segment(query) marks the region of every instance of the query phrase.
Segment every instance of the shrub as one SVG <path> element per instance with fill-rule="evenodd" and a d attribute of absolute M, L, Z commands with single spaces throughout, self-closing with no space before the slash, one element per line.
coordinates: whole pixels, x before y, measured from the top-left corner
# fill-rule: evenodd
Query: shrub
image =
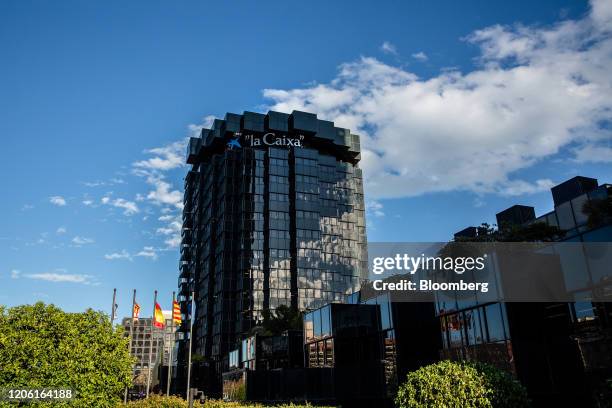
<path fill-rule="evenodd" d="M 450 407 L 483 408 L 522 408 L 530 406 L 525 389 L 508 374 L 492 366 L 480 363 L 443 361 L 438 363 L 424 367 L 407 375 L 406 382 L 399 387 L 395 401 L 397 408 Z"/>
<path fill-rule="evenodd" d="M 488 390 L 488 397 L 491 402 L 492 407 L 497 408 L 516 408 L 529 407 L 530 403 L 526 389 L 516 380 L 506 372 L 498 369 L 496 367 L 482 363 L 473 363 L 472 366 L 476 368 L 481 374 L 485 381 L 485 385 Z"/>
<path fill-rule="evenodd" d="M 70 388 L 77 396 L 72 400 L 64 402 L 44 402 L 32 404 L 40 406 L 114 407 L 120 399 L 126 386 L 130 385 L 133 358 L 128 353 L 128 339 L 124 339 L 122 329 L 116 330 L 112 328 L 109 318 L 101 312 L 89 310 L 83 313 L 67 313 L 56 307 L 39 302 L 34 305 L 25 305 L 6 309 L 0 306 L 0 388 Z"/>
<path fill-rule="evenodd" d="M 131 408 L 187 408 L 188 406 L 186 401 L 177 397 L 168 397 L 155 395 L 151 395 L 148 399 L 130 402 L 126 405 L 120 405 L 120 406 Z M 229 402 L 220 400 L 208 400 L 202 404 L 197 401 L 193 403 L 195 408 L 266 408 L 266 406 L 258 404 L 252 403 Z M 303 405 L 285 404 L 274 407 L 276 408 L 315 408 L 308 403 Z"/>
<path fill-rule="evenodd" d="M 168 397 L 156 395 L 151 395 L 150 397 L 145 399 L 134 401 L 127 403 L 127 407 L 132 408 L 188 408 L 188 404 L 184 399 L 172 396 Z"/>

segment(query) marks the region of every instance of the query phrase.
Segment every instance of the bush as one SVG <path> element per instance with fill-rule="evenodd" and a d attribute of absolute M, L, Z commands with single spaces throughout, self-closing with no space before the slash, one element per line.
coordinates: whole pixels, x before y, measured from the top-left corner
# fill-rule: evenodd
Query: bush
<path fill-rule="evenodd" d="M 488 397 L 491 402 L 492 407 L 497 408 L 521 408 L 530 406 L 530 402 L 525 388 L 516 380 L 506 372 L 498 369 L 496 367 L 482 363 L 473 363 L 472 365 L 479 371 L 484 378 L 486 386 L 489 392 Z"/>
<path fill-rule="evenodd" d="M 184 399 L 172 396 L 168 397 L 164 397 L 156 395 L 151 395 L 149 398 L 130 402 L 125 405 L 120 406 L 126 406 L 130 408 L 188 408 L 188 404 Z M 199 404 L 195 406 L 199 406 Z"/>
<path fill-rule="evenodd" d="M 119 405 L 121 406 L 131 408 L 188 408 L 187 402 L 181 398 L 153 395 L 146 399 L 130 402 L 126 405 Z M 220 400 L 209 400 L 202 404 L 197 401 L 193 404 L 195 408 L 266 408 L 266 406 L 258 404 L 253 404 L 234 402 L 228 402 Z M 314 408 L 312 405 L 308 404 L 303 405 L 284 404 L 275 407 L 278 408 Z"/>
<path fill-rule="evenodd" d="M 130 385 L 133 359 L 128 353 L 128 339 L 124 338 L 122 330 L 114 330 L 111 326 L 109 318 L 101 312 L 89 310 L 83 313 L 67 313 L 56 307 L 39 302 L 34 305 L 25 305 L 6 309 L 0 306 L 0 388 L 70 388 L 77 396 L 69 402 L 41 402 L 34 405 L 43 406 L 114 407 L 119 402 L 126 386 Z"/>
<path fill-rule="evenodd" d="M 530 406 L 525 389 L 508 374 L 492 366 L 481 363 L 442 361 L 438 363 L 424 367 L 408 374 L 406 382 L 399 387 L 395 402 L 397 408 L 452 407 L 481 408 L 522 408 Z"/>

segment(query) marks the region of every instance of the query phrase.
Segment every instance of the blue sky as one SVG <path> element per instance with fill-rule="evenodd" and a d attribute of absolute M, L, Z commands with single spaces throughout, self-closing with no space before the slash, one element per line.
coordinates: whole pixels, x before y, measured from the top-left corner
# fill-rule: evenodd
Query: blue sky
<path fill-rule="evenodd" d="M 43 300 L 74 311 L 90 307 L 109 311 L 113 287 L 119 289 L 119 315 L 128 315 L 132 288 L 138 288 L 138 299 L 147 314 L 154 288 L 159 290 L 163 308 L 168 308 L 171 292 L 176 288 L 178 255 L 175 236 L 184 167 L 180 166 L 183 139 L 215 116 L 231 111 L 304 108 L 362 134 L 368 206 L 368 236 L 370 241 L 441 241 L 465 226 L 493 220 L 495 212 L 515 203 L 534 205 L 539 214 L 551 209 L 549 186 L 581 173 L 610 183 L 610 80 L 601 68 L 610 62 L 610 9 L 603 1 L 450 1 L 255 2 L 57 1 L 2 1 L 0 5 L 0 136 L 2 141 L 0 221 L 0 304 L 13 305 Z"/>

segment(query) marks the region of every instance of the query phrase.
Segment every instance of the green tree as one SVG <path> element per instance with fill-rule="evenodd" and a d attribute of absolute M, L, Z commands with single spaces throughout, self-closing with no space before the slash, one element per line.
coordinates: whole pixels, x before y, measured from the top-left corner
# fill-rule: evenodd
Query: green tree
<path fill-rule="evenodd" d="M 115 406 L 120 400 L 124 390 L 131 382 L 133 360 L 128 351 L 128 339 L 123 337 L 123 329 L 113 329 L 107 316 L 101 312 L 97 312 L 90 309 L 83 313 L 67 313 L 53 305 L 48 305 L 41 302 L 32 305 L 25 305 L 6 309 L 0 306 L 0 388 L 26 387 L 31 388 L 70 388 L 77 394 L 74 400 L 61 404 L 69 406 L 110 407 Z M 42 405 L 60 405 L 55 402 Z"/>
<path fill-rule="evenodd" d="M 301 330 L 302 326 L 302 314 L 297 310 L 291 307 L 284 305 L 279 305 L 272 314 L 267 310 L 263 312 L 264 318 L 262 326 L 264 335 L 278 335 L 287 330 Z"/>
<path fill-rule="evenodd" d="M 419 369 L 408 374 L 405 382 L 399 387 L 395 402 L 398 408 L 454 407 L 469 408 L 522 408 L 529 407 L 530 403 L 525 388 L 508 374 L 490 365 L 481 363 L 461 362 L 454 362 L 446 360 Z"/>
<path fill-rule="evenodd" d="M 612 220 L 612 196 L 609 196 L 605 199 L 592 199 L 585 202 L 582 208 L 582 212 L 588 216 L 587 223 L 590 228 L 594 228 L 609 222 Z"/>

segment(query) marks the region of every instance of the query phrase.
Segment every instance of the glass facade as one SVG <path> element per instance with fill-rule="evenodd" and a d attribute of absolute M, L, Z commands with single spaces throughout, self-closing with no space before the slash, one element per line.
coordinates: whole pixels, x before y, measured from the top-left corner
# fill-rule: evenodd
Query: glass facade
<path fill-rule="evenodd" d="M 195 292 L 194 352 L 219 364 L 252 327 L 262 321 L 265 311 L 273 311 L 282 304 L 302 310 L 314 309 L 332 301 L 344 301 L 347 296 L 359 289 L 360 280 L 367 277 L 367 262 L 362 175 L 359 166 L 359 138 L 346 129 L 334 127 L 333 123 L 316 119 L 316 115 L 295 111 L 290 115 L 271 111 L 266 115 L 246 112 L 242 115 L 227 114 L 224 120 L 215 120 L 211 129 L 204 129 L 200 138 L 191 138 L 186 161 L 193 166 L 185 178 L 185 200 L 179 283 L 180 297 L 185 315 L 183 331 L 187 332 L 189 293 Z M 218 373 L 226 367 L 217 366 Z"/>
<path fill-rule="evenodd" d="M 460 360 L 475 360 L 488 362 L 515 374 L 533 395 L 543 401 L 562 401 L 570 405 L 575 401 L 584 401 L 583 391 L 588 388 L 586 377 L 595 384 L 597 376 L 612 368 L 609 336 L 612 313 L 610 303 L 593 302 L 587 301 L 600 284 L 606 284 L 597 273 L 608 269 L 612 260 L 609 255 L 586 256 L 582 251 L 598 251 L 598 246 L 579 245 L 571 248 L 566 248 L 558 254 L 562 269 L 578 270 L 582 273 L 565 274 L 579 278 L 564 280 L 567 290 L 574 292 L 576 303 L 495 303 L 476 297 L 468 300 L 440 294 L 436 294 L 436 314 L 439 320 L 442 342 L 441 357 Z M 597 180 L 577 177 L 553 188 L 555 207 L 553 211 L 527 221 L 515 217 L 513 224 L 520 226 L 541 223 L 562 229 L 560 242 L 612 242 L 612 220 L 609 216 L 612 188 L 608 183 L 597 187 Z M 516 206 L 498 214 L 498 224 L 501 224 L 499 214 L 507 216 Z"/>

